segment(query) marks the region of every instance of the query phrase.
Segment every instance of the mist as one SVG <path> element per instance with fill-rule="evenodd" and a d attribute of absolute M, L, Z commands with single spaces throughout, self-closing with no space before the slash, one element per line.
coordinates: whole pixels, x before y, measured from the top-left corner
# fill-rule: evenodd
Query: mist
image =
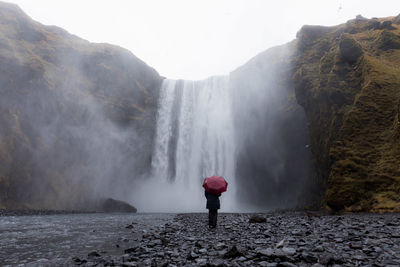
<path fill-rule="evenodd" d="M 297 103 L 291 77 L 293 68 L 291 59 L 296 52 L 295 41 L 284 45 L 271 48 L 251 59 L 248 63 L 234 71 L 231 75 L 232 93 L 235 121 L 237 153 L 237 162 L 236 175 L 238 182 L 238 199 L 251 209 L 260 210 L 268 210 L 282 208 L 293 208 L 310 203 L 310 192 L 315 190 L 312 186 L 315 175 L 310 155 L 307 122 L 304 111 Z"/>
<path fill-rule="evenodd" d="M 308 193 L 317 188 L 313 188 L 314 171 L 309 146 L 307 123 L 304 111 L 297 103 L 291 77 L 292 64 L 291 60 L 296 48 L 293 42 L 282 46 L 272 48 L 258 55 L 237 69 L 228 76 L 214 76 L 201 81 L 178 80 L 164 80 L 160 93 L 156 123 L 156 130 L 152 160 L 152 174 L 149 179 L 137 186 L 131 201 L 144 211 L 192 212 L 205 210 L 204 192 L 201 186 L 204 178 L 213 175 L 225 176 L 229 184 L 227 192 L 222 195 L 221 211 L 240 212 L 264 211 L 302 206 L 312 202 Z"/>
<path fill-rule="evenodd" d="M 1 118 L 3 129 L 0 137 L 3 161 L 0 167 L 1 176 L 7 177 L 3 189 L 2 200 L 7 206 L 55 209 L 95 209 L 100 199 L 111 197 L 119 199 L 127 199 L 132 192 L 132 180 L 139 179 L 144 176 L 151 163 L 152 142 L 154 133 L 153 127 L 155 115 L 154 104 L 157 100 L 159 87 L 162 80 L 158 73 L 125 49 L 105 44 L 92 44 L 54 26 L 44 26 L 31 20 L 15 6 L 2 4 L 3 19 L 13 18 L 6 24 L 9 30 L 5 32 L 1 54 L 2 61 L 1 74 L 1 108 L 4 112 Z M 18 22 L 18 31 L 14 30 Z"/>
<path fill-rule="evenodd" d="M 205 209 L 204 192 L 202 185 L 204 178 L 214 175 L 223 175 L 230 185 L 229 191 L 223 194 L 222 202 L 226 204 L 222 205 L 222 211 L 235 210 L 234 199 L 235 179 L 234 175 L 235 157 L 235 149 L 232 110 L 229 94 L 229 76 L 215 76 L 207 79 L 198 81 L 173 80 L 165 79 L 161 88 L 158 107 L 156 131 L 152 161 L 152 177 L 139 186 L 140 190 L 134 193 L 135 203 L 142 203 L 145 211 L 201 211 Z"/>
<path fill-rule="evenodd" d="M 9 64 L 2 74 L 2 92 L 7 98 L 0 99 L 4 110 L 3 123 L 11 131 L 3 133 L 1 143 L 14 145 L 9 156 L 13 164 L 2 166 L 3 173 L 10 177 L 11 185 L 6 193 L 15 203 L 28 203 L 34 207 L 62 209 L 95 209 L 101 199 L 110 197 L 128 202 L 144 212 L 185 212 L 202 211 L 205 207 L 204 191 L 201 186 L 205 176 L 222 175 L 229 182 L 228 191 L 222 195 L 222 211 L 253 211 L 295 207 L 308 201 L 305 197 L 314 176 L 311 160 L 306 120 L 303 109 L 297 104 L 291 78 L 291 56 L 296 52 L 294 43 L 272 48 L 258 55 L 228 75 L 210 77 L 203 80 L 174 80 L 160 77 L 157 72 L 125 49 L 107 44 L 92 44 L 53 26 L 44 26 L 29 19 L 19 10 L 14 7 L 8 10 L 20 17 L 18 39 L 12 30 L 8 37 L 12 45 L 6 46 Z M 15 58 L 15 51 L 19 51 L 19 58 Z"/>

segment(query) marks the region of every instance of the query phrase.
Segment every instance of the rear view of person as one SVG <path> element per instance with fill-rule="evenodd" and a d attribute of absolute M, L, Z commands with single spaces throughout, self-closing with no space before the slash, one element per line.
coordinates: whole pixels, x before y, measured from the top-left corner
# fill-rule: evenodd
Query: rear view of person
<path fill-rule="evenodd" d="M 220 198 L 221 194 L 212 194 L 205 191 L 205 197 L 207 198 L 207 202 L 206 207 L 209 211 L 209 227 L 212 228 L 216 228 L 217 224 L 217 221 L 218 209 L 220 209 L 220 203 L 219 196 Z"/>
<path fill-rule="evenodd" d="M 216 228 L 217 222 L 218 209 L 220 209 L 220 202 L 219 198 L 221 195 L 221 193 L 225 192 L 227 189 L 228 184 L 225 179 L 221 176 L 210 176 L 212 177 L 205 178 L 203 183 L 203 187 L 205 190 L 205 196 L 207 200 L 206 208 L 209 209 L 209 227 L 212 228 Z"/>

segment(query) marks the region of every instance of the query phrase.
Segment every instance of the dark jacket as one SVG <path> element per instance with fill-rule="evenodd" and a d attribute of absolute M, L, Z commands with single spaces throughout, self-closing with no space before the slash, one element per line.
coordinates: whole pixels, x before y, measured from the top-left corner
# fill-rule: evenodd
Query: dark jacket
<path fill-rule="evenodd" d="M 215 210 L 220 209 L 220 202 L 219 198 L 221 195 L 222 194 L 214 195 L 216 194 L 207 193 L 205 190 L 205 196 L 207 199 L 207 203 L 206 208 L 209 209 L 213 209 Z"/>

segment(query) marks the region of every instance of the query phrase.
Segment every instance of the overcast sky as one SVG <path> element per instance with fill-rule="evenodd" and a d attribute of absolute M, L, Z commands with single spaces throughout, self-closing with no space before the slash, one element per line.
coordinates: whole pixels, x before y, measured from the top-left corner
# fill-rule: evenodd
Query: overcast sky
<path fill-rule="evenodd" d="M 155 69 L 162 75 L 170 78 L 201 79 L 212 75 L 228 73 L 247 61 L 252 57 L 270 47 L 288 42 L 295 38 L 296 32 L 305 24 L 332 25 L 343 23 L 359 14 L 369 18 L 374 17 L 394 16 L 400 13 L 400 0 L 259 0 L 111 0 L 7 0 L 18 4 L 32 18 L 46 25 L 55 25 L 92 42 L 105 42 L 118 45 L 128 49 Z"/>

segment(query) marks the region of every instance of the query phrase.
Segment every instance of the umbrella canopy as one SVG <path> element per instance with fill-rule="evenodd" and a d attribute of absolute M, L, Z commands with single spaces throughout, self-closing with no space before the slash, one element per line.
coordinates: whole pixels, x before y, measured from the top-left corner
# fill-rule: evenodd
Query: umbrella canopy
<path fill-rule="evenodd" d="M 214 194 L 220 194 L 226 191 L 227 189 L 228 184 L 224 178 L 220 176 L 212 176 L 204 179 L 203 186 L 206 191 L 206 192 Z"/>

